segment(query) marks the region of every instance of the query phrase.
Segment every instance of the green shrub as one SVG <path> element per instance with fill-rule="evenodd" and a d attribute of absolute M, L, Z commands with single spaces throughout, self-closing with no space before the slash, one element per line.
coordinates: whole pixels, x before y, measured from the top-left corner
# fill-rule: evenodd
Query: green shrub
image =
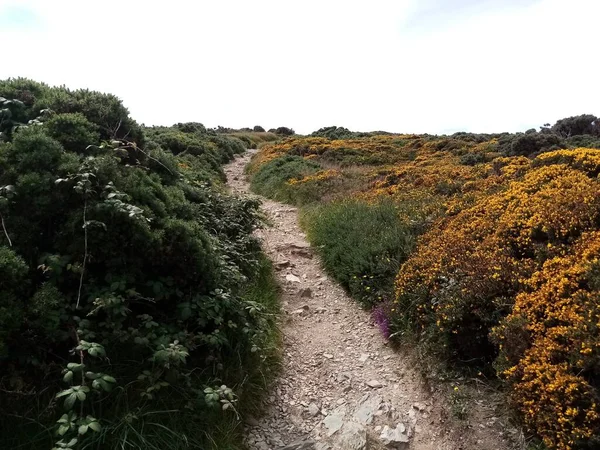
<path fill-rule="evenodd" d="M 85 153 L 86 147 L 92 145 L 99 144 L 100 137 L 96 126 L 85 118 L 85 116 L 79 113 L 66 113 L 64 114 L 58 114 L 53 116 L 44 123 L 48 135 L 60 142 L 65 149 L 72 152 Z"/>
<path fill-rule="evenodd" d="M 208 129 L 201 123 L 195 122 L 188 122 L 186 123 L 179 123 L 174 125 L 174 128 L 178 129 L 185 133 L 206 134 Z"/>
<path fill-rule="evenodd" d="M 0 80 L 0 97 L 22 101 L 26 108 L 27 119 L 32 120 L 39 116 L 41 111 L 50 110 L 55 113 L 79 113 L 96 126 L 102 140 L 125 138 L 134 141 L 143 146 L 144 135 L 142 129 L 134 120 L 129 117 L 129 113 L 120 100 L 115 96 L 85 89 L 71 90 L 63 86 L 59 87 L 51 87 L 45 84 L 22 78 Z"/>
<path fill-rule="evenodd" d="M 570 148 L 591 148 L 600 149 L 600 132 L 596 135 L 575 135 L 565 139 L 566 145 Z"/>
<path fill-rule="evenodd" d="M 218 135 L 210 137 L 210 141 L 217 145 L 220 152 L 220 163 L 226 163 L 233 159 L 234 155 L 243 153 L 246 148 L 242 140 L 236 137 L 226 136 L 221 136 Z"/>
<path fill-rule="evenodd" d="M 553 127 L 552 125 L 551 131 L 558 135 L 566 138 L 581 135 L 593 135 L 600 136 L 600 119 L 593 115 L 589 114 L 582 114 L 582 115 L 565 118 L 558 120 Z"/>
<path fill-rule="evenodd" d="M 295 134 L 295 132 L 293 129 L 286 127 L 277 127 L 273 132 L 278 135 L 285 136 L 291 136 Z"/>
<path fill-rule="evenodd" d="M 320 205 L 306 212 L 302 220 L 310 242 L 319 250 L 324 268 L 347 289 L 354 298 L 366 306 L 392 298 L 394 280 L 401 264 L 411 252 L 415 244 L 416 229 L 405 219 L 404 214 L 391 201 L 381 201 L 372 205 L 355 199 L 346 201 Z"/>
<path fill-rule="evenodd" d="M 332 126 L 330 127 L 324 127 L 310 134 L 311 137 L 324 137 L 332 140 L 343 139 L 348 139 L 357 138 L 365 135 L 367 133 L 359 133 L 353 132 L 348 129 L 343 127 Z"/>
<path fill-rule="evenodd" d="M 0 358 L 3 358 L 9 350 L 7 347 L 6 338 L 13 332 L 19 329 L 23 318 L 23 309 L 22 296 L 27 290 L 28 268 L 22 258 L 17 255 L 13 251 L 6 247 L 0 247 Z"/>
<path fill-rule="evenodd" d="M 272 273 L 252 232 L 258 226 L 257 201 L 227 196 L 218 184 L 223 177 L 222 164 L 244 149 L 241 141 L 207 132 L 199 123 L 147 130 L 152 139 L 147 141 L 141 129 L 135 138 L 135 125 L 118 99 L 99 93 L 46 87 L 22 81 L 0 82 L 0 91 L 21 92 L 29 86 L 33 97 L 24 110 L 28 119 L 36 116 L 35 105 L 46 105 L 58 113 L 36 125 L 18 127 L 0 147 L 0 345 L 0 392 L 0 448 L 48 448 L 77 438 L 77 448 L 240 448 L 239 412 L 253 408 L 276 359 L 275 340 L 276 291 Z M 133 135 L 100 144 L 99 140 L 121 136 L 120 126 Z M 106 126 L 118 117 L 121 124 L 109 132 Z"/>
<path fill-rule="evenodd" d="M 519 133 L 500 140 L 500 151 L 506 156 L 532 156 L 538 153 L 565 147 L 563 140 L 558 136 L 554 134 L 540 133 L 531 133 L 527 134 Z"/>
<path fill-rule="evenodd" d="M 57 113 L 80 113 L 97 126 L 102 139 L 123 138 L 143 144 L 143 133 L 141 128 L 134 120 L 129 117 L 129 112 L 116 96 L 83 89 L 72 91 L 64 87 L 49 89 L 42 97 L 38 98 L 33 107 L 34 111 L 49 109 Z"/>
<path fill-rule="evenodd" d="M 37 98 L 41 98 L 50 89 L 48 85 L 25 78 L 20 77 L 4 80 L 0 80 L 0 96 L 9 99 L 16 99 L 24 103 L 29 108 L 31 108 L 35 102 Z"/>
<path fill-rule="evenodd" d="M 208 141 L 196 137 L 194 133 L 188 133 L 172 129 L 167 130 L 162 130 L 153 136 L 154 140 L 164 148 L 168 150 L 175 155 L 178 155 L 182 153 L 188 153 L 194 156 L 200 156 L 207 153 L 214 154 L 216 148 Z"/>
<path fill-rule="evenodd" d="M 173 127 L 153 127 L 147 129 L 148 136 L 152 141 L 150 147 L 157 146 L 179 157 L 179 167 L 183 169 L 183 173 L 190 177 L 193 182 L 210 182 L 216 180 L 225 181 L 225 175 L 222 169 L 221 165 L 230 161 L 235 154 L 239 154 L 245 151 L 245 146 L 239 139 L 207 132 L 202 124 L 189 123 L 185 124 L 178 124 Z"/>
<path fill-rule="evenodd" d="M 245 148 L 256 148 L 256 146 L 254 142 L 246 135 L 241 135 L 240 133 L 235 139 L 239 140 L 243 144 Z"/>
<path fill-rule="evenodd" d="M 485 154 L 479 153 L 464 153 L 466 154 L 460 156 L 460 164 L 469 166 L 473 166 L 486 162 L 486 158 Z"/>
<path fill-rule="evenodd" d="M 288 155 L 273 160 L 261 166 L 259 170 L 252 176 L 251 183 L 252 189 L 259 194 L 282 201 L 293 202 L 294 198 L 294 189 L 287 184 L 291 179 L 299 179 L 303 177 L 317 172 L 322 167 L 318 164 L 307 160 L 301 157 Z"/>

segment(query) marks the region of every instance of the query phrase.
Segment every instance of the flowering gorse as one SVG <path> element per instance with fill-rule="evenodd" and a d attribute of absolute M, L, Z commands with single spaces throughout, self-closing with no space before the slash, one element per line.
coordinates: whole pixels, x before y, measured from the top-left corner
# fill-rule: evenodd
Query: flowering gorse
<path fill-rule="evenodd" d="M 327 207 L 307 219 L 314 235 L 335 272 L 342 262 L 350 268 L 359 260 L 354 248 L 332 245 L 340 240 L 339 231 L 353 226 L 333 219 L 351 221 L 364 229 L 364 220 L 348 213 L 332 215 L 341 205 L 328 201 L 342 199 L 367 205 L 372 213 L 384 201 L 394 202 L 397 220 L 411 230 L 411 237 L 421 234 L 416 247 L 401 266 L 395 281 L 395 299 L 385 293 L 385 285 L 369 300 L 374 304 L 373 319 L 387 338 L 409 329 L 445 359 L 493 366 L 509 386 L 514 405 L 522 415 L 524 425 L 537 434 L 550 449 L 570 450 L 586 445 L 593 447 L 600 432 L 600 335 L 600 149 L 579 148 L 548 151 L 533 157 L 521 156 L 526 135 L 520 136 L 519 146 L 506 144 L 506 137 L 472 140 L 467 138 L 408 135 L 382 135 L 351 139 L 293 138 L 265 146 L 253 161 L 250 171 L 258 171 L 266 162 L 292 155 L 319 165 L 321 169 L 300 178 L 289 179 L 285 187 L 292 194 L 306 199 L 305 189 L 311 187 L 314 199 Z M 360 301 L 373 289 L 369 280 L 378 280 L 375 264 L 370 269 L 348 274 L 347 288 Z"/>

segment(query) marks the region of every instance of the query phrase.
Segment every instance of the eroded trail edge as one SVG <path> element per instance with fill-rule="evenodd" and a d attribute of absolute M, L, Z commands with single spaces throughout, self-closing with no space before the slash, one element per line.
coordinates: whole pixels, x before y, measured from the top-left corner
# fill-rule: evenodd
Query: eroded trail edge
<path fill-rule="evenodd" d="M 282 290 L 283 365 L 280 378 L 272 388 L 264 416 L 249 419 L 247 425 L 247 444 L 250 449 L 264 450 L 275 449 L 344 449 L 355 450 L 386 448 L 453 450 L 465 449 L 498 450 L 516 448 L 514 430 L 508 429 L 496 415 L 494 405 L 479 401 L 476 420 L 458 422 L 450 417 L 448 404 L 433 386 L 426 386 L 412 358 L 391 349 L 373 322 L 368 312 L 363 310 L 332 280 L 325 274 L 298 224 L 298 210 L 291 206 L 261 198 L 263 210 L 273 225 L 257 232 L 265 251 L 273 261 Z M 249 151 L 225 167 L 229 186 L 236 195 L 252 195 L 243 170 L 255 151 Z"/>

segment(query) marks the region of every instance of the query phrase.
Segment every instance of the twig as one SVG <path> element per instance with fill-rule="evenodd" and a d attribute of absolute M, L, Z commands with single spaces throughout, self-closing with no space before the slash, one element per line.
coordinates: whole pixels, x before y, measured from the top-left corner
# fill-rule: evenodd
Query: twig
<path fill-rule="evenodd" d="M 172 175 L 174 175 L 172 171 L 165 165 L 157 159 L 153 157 L 138 146 L 128 141 L 126 141 L 127 143 L 127 147 L 132 148 L 139 151 L 145 155 L 150 159 L 156 162 L 163 167 Z"/>
<path fill-rule="evenodd" d="M 119 121 L 115 129 L 110 131 L 112 132 L 112 139 L 116 139 L 117 133 L 119 130 L 122 123 L 122 121 L 120 118 Z"/>
<path fill-rule="evenodd" d="M 82 367 L 81 374 L 81 385 L 84 386 L 86 385 L 86 381 L 84 372 L 83 368 L 84 364 L 84 355 L 83 350 L 79 350 L 80 363 Z M 77 330 L 75 328 L 74 332 L 78 348 L 81 344 L 81 343 Z M 80 417 L 83 417 L 84 407 L 84 403 L 80 401 Z"/>
<path fill-rule="evenodd" d="M 87 205 L 87 196 L 84 201 L 83 221 L 84 233 L 84 257 L 81 274 L 76 305 L 78 309 L 80 301 L 83 282 L 88 254 L 88 236 L 86 219 Z"/>
<path fill-rule="evenodd" d="M 9 246 L 13 247 L 12 246 L 12 242 L 8 234 L 7 230 L 5 226 L 4 220 L 2 215 L 0 213 L 0 219 L 4 233 L 9 243 Z"/>
<path fill-rule="evenodd" d="M 27 392 L 13 391 L 0 388 L 0 392 L 2 392 L 8 394 L 20 395 L 25 396 L 30 396 L 37 395 L 39 394 L 35 391 Z"/>

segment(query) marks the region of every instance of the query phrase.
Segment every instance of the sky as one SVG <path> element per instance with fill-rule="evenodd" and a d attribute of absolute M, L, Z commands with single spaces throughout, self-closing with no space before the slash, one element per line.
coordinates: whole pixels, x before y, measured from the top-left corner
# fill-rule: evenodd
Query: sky
<path fill-rule="evenodd" d="M 443 134 L 458 131 L 485 132 L 522 131 L 569 116 L 587 113 L 600 115 L 600 91 L 598 83 L 600 40 L 597 33 L 600 4 L 597 0 L 253 0 L 180 0 L 158 1 L 118 0 L 0 0 L 0 79 L 22 76 L 55 85 L 97 90 L 118 95 L 136 120 L 147 125 L 165 125 L 189 121 L 201 122 L 210 127 L 288 126 L 304 134 L 325 126 L 343 126 L 356 131 L 385 130 L 395 132 Z"/>

